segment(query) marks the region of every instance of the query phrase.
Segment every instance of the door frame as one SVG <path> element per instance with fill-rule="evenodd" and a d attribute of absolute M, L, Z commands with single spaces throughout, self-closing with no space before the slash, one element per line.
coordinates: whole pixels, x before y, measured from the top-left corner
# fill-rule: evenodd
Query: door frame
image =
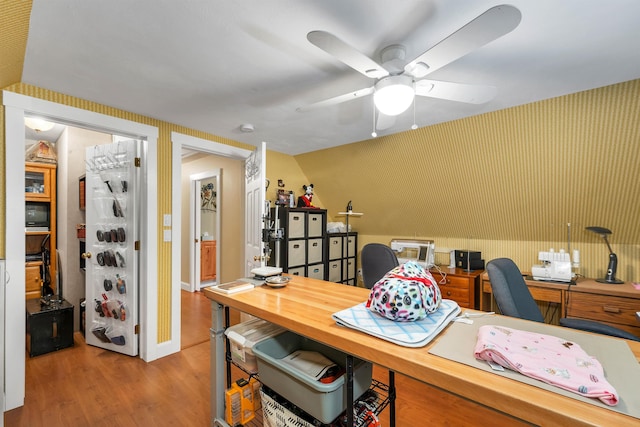
<path fill-rule="evenodd" d="M 239 160 L 245 160 L 251 155 L 251 151 L 236 147 L 175 132 L 171 132 L 172 148 L 172 219 L 175 224 L 181 224 L 182 184 L 182 149 L 188 149 L 203 153 Z M 172 277 L 173 283 L 181 283 L 180 271 L 181 267 L 181 230 L 179 226 L 172 229 Z M 220 240 L 220 225 L 221 209 L 219 196 L 218 201 L 219 205 L 217 219 L 218 234 L 216 238 L 217 242 L 217 277 L 220 278 L 223 266 L 219 263 L 219 258 L 224 242 Z M 172 325 L 179 333 L 180 323 L 178 318 L 177 324 Z M 175 299 L 180 303 L 179 286 Z"/>
<path fill-rule="evenodd" d="M 190 277 L 189 286 L 187 290 L 191 292 L 200 291 L 201 287 L 200 274 L 201 270 L 200 253 L 200 245 L 201 241 L 200 236 L 201 232 L 200 191 L 201 181 L 206 180 L 211 178 L 215 178 L 216 188 L 216 210 L 215 227 L 216 233 L 215 240 L 217 249 L 220 245 L 220 216 L 219 211 L 221 211 L 221 169 L 215 168 L 205 172 L 190 175 L 190 201 L 189 205 L 190 217 L 189 238 L 191 243 L 190 248 Z M 220 251 L 216 250 L 216 269 L 220 264 Z"/>
<path fill-rule="evenodd" d="M 12 209 L 6 211 L 5 249 L 11 241 L 11 251 L 6 250 L 6 268 L 10 278 L 6 288 L 5 301 L 5 321 L 13 326 L 5 330 L 5 411 L 24 405 L 25 391 L 25 313 L 26 307 L 24 295 L 25 287 L 24 254 L 24 188 L 19 184 L 24 182 L 24 114 L 36 115 L 52 121 L 102 132 L 148 140 L 147 176 L 142 178 L 143 197 L 141 201 L 147 222 L 140 232 L 141 240 L 145 241 L 140 254 L 140 274 L 142 285 L 140 289 L 140 357 L 148 362 L 179 350 L 179 339 L 171 344 L 157 342 L 158 311 L 157 306 L 157 290 L 144 284 L 157 284 L 158 265 L 157 260 L 157 191 L 145 191 L 150 188 L 155 189 L 157 181 L 157 142 L 159 131 L 157 127 L 64 105 L 8 91 L 3 91 L 3 103 L 5 107 L 5 206 Z M 172 318 L 180 319 L 179 300 L 177 310 L 172 310 Z M 11 182 L 19 185 L 7 185 Z"/>

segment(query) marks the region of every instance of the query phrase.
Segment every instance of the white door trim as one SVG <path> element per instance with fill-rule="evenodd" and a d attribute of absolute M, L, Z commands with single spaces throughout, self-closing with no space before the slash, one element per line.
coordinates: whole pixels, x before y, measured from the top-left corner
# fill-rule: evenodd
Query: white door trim
<path fill-rule="evenodd" d="M 240 160 L 244 160 L 251 155 L 251 151 L 179 133 L 173 131 L 171 136 L 172 144 L 172 216 L 174 224 L 181 224 L 181 214 L 182 192 L 181 188 L 182 172 L 182 149 L 185 148 L 208 154 Z M 172 230 L 172 269 L 173 283 L 180 285 L 181 279 L 180 275 L 181 263 L 181 231 L 179 226 Z M 223 244 L 217 236 L 217 261 Z M 219 278 L 222 267 L 218 261 L 217 265 L 217 275 Z M 172 325 L 180 330 L 179 317 L 177 325 Z M 178 298 L 179 305 L 179 296 L 180 286 L 177 286 Z M 218 220 L 219 221 L 221 209 L 219 205 L 218 209 L 219 213 Z M 217 202 L 220 203 L 220 197 Z M 218 226 L 218 234 L 220 229 Z"/>
<path fill-rule="evenodd" d="M 7 271 L 12 279 L 6 287 L 5 318 L 10 327 L 5 330 L 5 363 L 6 411 L 23 405 L 25 393 L 25 331 L 24 266 L 24 206 L 24 191 L 21 184 L 24 180 L 24 113 L 41 116 L 53 121 L 119 135 L 139 138 L 148 140 L 148 173 L 142 187 L 154 189 L 157 182 L 157 150 L 158 128 L 143 124 L 19 94 L 3 90 L 3 103 L 5 107 L 5 136 L 6 222 L 5 247 L 12 249 L 7 251 Z M 157 282 L 157 195 L 155 191 L 144 191 L 142 203 L 147 209 L 146 224 L 141 230 L 142 247 L 140 261 L 140 275 L 141 279 L 140 294 L 140 357 L 146 361 L 153 361 L 164 354 L 157 342 L 157 290 L 154 286 Z M 178 310 L 172 312 L 172 319 L 180 318 L 179 301 Z"/>

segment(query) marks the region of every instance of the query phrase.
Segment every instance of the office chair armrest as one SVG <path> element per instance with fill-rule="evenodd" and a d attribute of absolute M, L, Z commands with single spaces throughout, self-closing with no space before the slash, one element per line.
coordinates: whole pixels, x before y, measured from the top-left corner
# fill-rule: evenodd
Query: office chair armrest
<path fill-rule="evenodd" d="M 640 338 L 624 330 L 602 323 L 583 319 L 567 318 L 560 318 L 560 325 L 566 327 L 574 329 L 607 335 L 626 339 L 636 341 L 640 341 Z"/>

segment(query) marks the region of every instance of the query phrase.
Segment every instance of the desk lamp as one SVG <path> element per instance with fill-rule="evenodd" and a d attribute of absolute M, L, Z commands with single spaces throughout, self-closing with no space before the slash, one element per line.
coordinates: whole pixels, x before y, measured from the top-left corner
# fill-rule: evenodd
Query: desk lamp
<path fill-rule="evenodd" d="M 607 245 L 609 252 L 609 262 L 608 266 L 607 273 L 604 279 L 597 279 L 596 281 L 601 283 L 616 284 L 623 284 L 624 281 L 616 279 L 617 261 L 617 255 L 613 252 L 608 240 L 607 236 L 613 233 L 610 230 L 603 227 L 592 226 L 585 229 L 600 235 L 604 240 Z"/>

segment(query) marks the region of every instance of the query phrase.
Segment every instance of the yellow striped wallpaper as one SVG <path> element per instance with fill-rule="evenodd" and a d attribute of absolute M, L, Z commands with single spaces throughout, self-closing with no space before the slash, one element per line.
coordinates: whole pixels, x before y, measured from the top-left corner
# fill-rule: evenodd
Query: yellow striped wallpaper
<path fill-rule="evenodd" d="M 27 42 L 32 2 L 31 0 L 3 0 L 0 4 L 0 28 L 2 32 L 2 37 L 0 37 L 0 73 L 0 89 L 15 83 L 20 82 L 21 78 L 25 53 Z"/>
<path fill-rule="evenodd" d="M 584 274 L 601 275 L 608 264 L 606 246 L 600 237 L 584 230 L 586 226 L 597 225 L 612 229 L 611 242 L 620 259 L 620 274 L 624 279 L 640 281 L 640 222 L 637 217 L 640 210 L 640 80 L 628 82 L 378 138 L 296 156 L 298 163 L 331 215 L 343 210 L 350 199 L 362 217 L 352 221 L 353 228 L 362 235 L 361 242 L 379 239 L 384 242 L 396 237 L 433 238 L 439 246 L 481 250 L 487 259 L 499 256 L 512 256 L 526 270 L 536 261 L 539 250 L 568 248 L 568 227 L 570 223 L 572 247 L 582 249 Z"/>
<path fill-rule="evenodd" d="M 359 247 L 370 241 L 388 242 L 391 238 L 432 238 L 440 248 L 481 250 L 486 260 L 501 256 L 510 256 L 525 270 L 535 263 L 539 250 L 566 248 L 567 222 L 572 224 L 572 246 L 581 250 L 582 267 L 578 272 L 590 277 L 604 276 L 607 262 L 606 247 L 598 236 L 584 232 L 584 225 L 602 225 L 614 230 L 611 242 L 620 259 L 618 276 L 626 280 L 640 281 L 640 247 L 638 243 L 638 172 L 632 167 L 638 163 L 637 95 L 640 81 L 626 83 L 385 137 L 294 157 L 300 168 L 293 173 L 289 157 L 268 152 L 268 175 L 274 186 L 282 175 L 279 171 L 287 170 L 286 184 L 290 189 L 312 181 L 316 188 L 316 205 L 328 209 L 330 217 L 343 210 L 349 200 L 353 200 L 354 209 L 365 214 L 351 224 L 360 234 Z M 22 94 L 159 127 L 158 158 L 160 171 L 171 171 L 170 133 L 174 131 L 243 148 L 251 148 L 237 142 L 24 84 L 17 84 L 6 89 Z M 158 254 L 159 263 L 158 308 L 160 314 L 158 342 L 170 340 L 170 285 L 171 269 L 170 244 L 160 243 Z M 170 172 L 158 175 L 158 215 L 170 211 Z M 3 205 L 0 220 L 4 222 L 6 209 Z M 289 164 L 287 169 L 277 168 L 277 164 Z"/>
<path fill-rule="evenodd" d="M 511 256 L 524 271 L 535 263 L 538 250 L 567 247 L 567 222 L 572 225 L 572 247 L 581 250 L 582 262 L 580 273 L 592 277 L 604 276 L 607 263 L 607 248 L 599 237 L 584 231 L 584 226 L 597 225 L 612 229 L 611 243 L 620 260 L 618 276 L 625 280 L 640 281 L 640 167 L 640 80 L 628 82 L 361 142 L 291 157 L 275 153 L 267 153 L 268 174 L 273 192 L 278 179 L 284 179 L 287 188 L 299 192 L 301 184 L 314 183 L 316 205 L 327 209 L 332 220 L 352 200 L 355 211 L 365 214 L 352 220 L 352 227 L 360 233 L 359 246 L 375 241 L 386 242 L 393 238 L 431 238 L 442 248 L 481 250 L 486 260 L 501 256 Z M 21 83 L 22 66 L 27 39 L 31 0 L 9 0 L 0 3 L 0 58 L 0 88 L 29 96 L 158 127 L 158 184 L 158 235 L 162 236 L 161 215 L 171 210 L 171 135 L 172 131 L 247 149 L 253 148 L 235 141 Z M 171 339 L 171 245 L 159 239 L 158 258 L 158 343 Z M 0 189 L 4 193 L 5 150 L 4 111 L 0 105 Z M 4 230 L 7 210 L 2 197 L 0 209 L 0 258 L 6 253 Z"/>
<path fill-rule="evenodd" d="M 171 133 L 176 132 L 249 150 L 254 149 L 251 146 L 203 132 L 164 122 L 129 112 L 25 84 L 19 83 L 4 89 L 28 96 L 107 115 L 158 127 L 159 131 L 158 144 L 158 180 L 157 184 L 158 210 L 158 235 L 162 237 L 162 213 L 171 212 Z M 159 322 L 158 326 L 158 343 L 164 342 L 171 339 L 171 243 L 158 239 L 158 281 L 157 285 Z M 6 219 L 6 207 L 2 206 L 0 214 L 0 221 L 3 225 L 0 231 L 0 256 L 4 256 L 5 247 L 4 242 L 4 223 Z M 4 111 L 1 111 L 0 125 L 2 140 L 2 156 L 4 157 L 4 147 L 6 143 L 4 136 Z M 3 160 L 2 165 L 2 179 L 4 179 L 5 169 Z M 3 194 L 6 183 L 2 183 Z"/>

